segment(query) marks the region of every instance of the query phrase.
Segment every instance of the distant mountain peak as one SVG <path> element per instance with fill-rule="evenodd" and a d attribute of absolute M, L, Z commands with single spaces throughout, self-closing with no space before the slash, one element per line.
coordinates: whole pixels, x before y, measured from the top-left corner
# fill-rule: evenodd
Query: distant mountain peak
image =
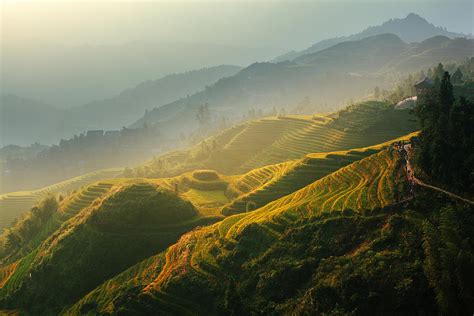
<path fill-rule="evenodd" d="M 374 26 L 370 26 L 358 33 L 352 35 L 326 39 L 319 42 L 300 52 L 292 52 L 278 57 L 273 60 L 275 62 L 280 62 L 287 59 L 294 60 L 303 55 L 315 53 L 335 45 L 342 42 L 349 41 L 359 40 L 364 38 L 382 34 L 387 34 L 391 33 L 396 35 L 403 41 L 407 43 L 417 42 L 421 42 L 429 38 L 437 36 L 444 36 L 449 38 L 466 37 L 465 34 L 450 32 L 443 27 L 435 26 L 424 18 L 417 14 L 412 12 L 403 18 L 397 18 L 391 19 L 379 25 Z"/>
<path fill-rule="evenodd" d="M 443 30 L 442 28 L 439 28 L 430 23 L 425 19 L 419 15 L 415 13 L 409 13 L 406 17 L 402 18 L 396 18 L 386 21 L 380 25 L 374 26 L 370 26 L 360 33 L 358 34 L 362 34 L 368 30 L 375 29 L 380 29 L 398 27 L 405 27 L 407 26 L 412 27 L 417 26 L 415 27 L 420 27 L 432 29 L 436 29 Z"/>
<path fill-rule="evenodd" d="M 428 23 L 428 21 L 419 15 L 415 13 L 411 12 L 413 13 L 410 13 L 403 19 L 408 20 L 416 20 L 426 22 Z"/>

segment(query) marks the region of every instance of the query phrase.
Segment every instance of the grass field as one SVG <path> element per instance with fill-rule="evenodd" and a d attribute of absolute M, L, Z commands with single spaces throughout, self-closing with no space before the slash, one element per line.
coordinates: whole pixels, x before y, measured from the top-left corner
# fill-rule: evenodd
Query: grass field
<path fill-rule="evenodd" d="M 70 179 L 38 190 L 9 193 L 0 195 L 0 231 L 7 227 L 9 227 L 12 222 L 22 214 L 27 211 L 36 203 L 41 199 L 50 194 L 57 194 L 61 193 L 66 194 L 83 186 L 97 181 L 101 179 L 113 178 L 121 172 L 121 169 L 105 169 Z"/>

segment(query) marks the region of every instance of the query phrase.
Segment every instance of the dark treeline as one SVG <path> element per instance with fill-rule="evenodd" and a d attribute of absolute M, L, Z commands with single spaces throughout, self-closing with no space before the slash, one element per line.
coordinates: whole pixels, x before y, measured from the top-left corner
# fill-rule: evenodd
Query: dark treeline
<path fill-rule="evenodd" d="M 2 176 L 4 185 L 1 189 L 4 193 L 21 189 L 29 190 L 97 170 L 107 168 L 114 168 L 137 164 L 165 149 L 166 142 L 161 135 L 158 126 L 146 125 L 142 128 L 125 128 L 115 131 L 91 130 L 66 140 L 61 140 L 59 144 L 48 147 L 32 157 L 27 158 L 21 157 L 11 157 L 4 162 Z"/>
<path fill-rule="evenodd" d="M 420 142 L 417 152 L 417 162 L 424 172 L 428 176 L 435 182 L 451 188 L 457 191 L 472 194 L 474 190 L 474 106 L 472 99 L 468 99 L 464 96 L 455 96 L 452 80 L 459 80 L 460 72 L 456 71 L 452 78 L 449 72 L 443 70 L 441 63 L 436 69 L 433 85 L 429 90 L 419 95 L 415 112 L 421 125 Z"/>
<path fill-rule="evenodd" d="M 422 225 L 423 237 L 423 246 L 425 258 L 423 268 L 430 286 L 434 291 L 437 304 L 442 315 L 469 315 L 474 309 L 474 276 L 472 272 L 474 268 L 474 250 L 473 238 L 474 216 L 472 207 L 457 205 L 458 206 L 449 205 L 442 207 L 439 211 L 434 213 L 431 220 L 424 220 Z"/>
<path fill-rule="evenodd" d="M 374 92 L 374 97 L 377 99 L 384 99 L 393 103 L 396 103 L 406 98 L 416 95 L 415 87 L 414 86 L 416 82 L 425 78 L 425 77 L 433 81 L 437 79 L 441 80 L 445 71 L 453 74 L 451 80 L 452 84 L 459 86 L 471 82 L 474 77 L 474 57 L 472 57 L 459 64 L 453 63 L 444 65 L 440 63 L 436 67 L 432 67 L 409 75 L 405 78 L 392 90 L 382 90 L 378 87 L 375 87 Z M 455 89 L 455 95 L 460 89 Z"/>

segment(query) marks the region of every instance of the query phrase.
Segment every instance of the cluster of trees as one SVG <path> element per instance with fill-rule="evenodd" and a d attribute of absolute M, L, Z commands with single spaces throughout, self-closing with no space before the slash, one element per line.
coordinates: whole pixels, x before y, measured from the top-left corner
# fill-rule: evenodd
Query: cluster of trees
<path fill-rule="evenodd" d="M 473 192 L 474 188 L 474 103 L 462 96 L 455 98 L 450 73 L 444 72 L 441 79 L 435 78 L 433 87 L 428 92 L 418 96 L 417 105 L 415 111 L 421 126 L 420 140 L 417 152 L 417 163 L 429 177 L 436 182 L 443 184 L 460 192 Z"/>
<path fill-rule="evenodd" d="M 151 156 L 163 148 L 166 140 L 162 137 L 158 125 L 146 125 L 141 128 L 125 128 L 115 131 L 107 131 L 99 130 L 86 132 L 68 139 L 61 140 L 59 144 L 50 146 L 31 157 L 24 156 L 20 157 L 16 156 L 6 161 L 4 167 L 3 177 L 5 185 L 2 189 L 6 191 L 13 191 L 21 189 L 32 189 L 103 168 L 120 167 L 124 165 L 135 164 Z"/>
<path fill-rule="evenodd" d="M 460 64 L 455 64 L 453 63 L 444 65 L 440 63 L 435 67 L 430 68 L 425 71 L 421 71 L 410 75 L 399 82 L 393 90 L 383 90 L 377 86 L 374 88 L 373 95 L 376 100 L 387 100 L 394 104 L 406 98 L 416 95 L 416 92 L 414 86 L 416 82 L 426 77 L 434 81 L 437 79 L 441 80 L 445 72 L 447 71 L 452 74 L 451 81 L 453 85 L 460 85 L 474 78 L 474 57 L 473 57 Z"/>
<path fill-rule="evenodd" d="M 423 223 L 423 247 L 425 255 L 424 270 L 430 285 L 434 290 L 436 296 L 435 298 L 442 313 L 446 315 L 466 315 L 471 313 L 474 309 L 474 272 L 473 235 L 474 217 L 472 208 L 457 206 L 448 206 L 441 209 L 439 213 L 435 216 L 433 223 L 426 220 Z"/>

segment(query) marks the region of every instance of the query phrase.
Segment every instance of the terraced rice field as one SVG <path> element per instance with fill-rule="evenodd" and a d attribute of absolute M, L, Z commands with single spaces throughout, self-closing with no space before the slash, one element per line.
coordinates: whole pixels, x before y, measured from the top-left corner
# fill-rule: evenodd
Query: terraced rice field
<path fill-rule="evenodd" d="M 138 168 L 137 171 L 148 170 L 147 177 L 172 177 L 198 169 L 213 169 L 224 175 L 233 175 L 246 173 L 254 169 L 291 160 L 304 158 L 308 154 L 349 150 L 355 148 L 362 148 L 375 145 L 415 131 L 419 128 L 411 117 L 408 111 L 400 111 L 392 109 L 388 103 L 368 101 L 354 106 L 347 110 L 325 115 L 314 116 L 298 115 L 283 117 L 270 117 L 244 123 L 207 139 L 192 149 L 166 154 L 155 159 Z"/>
<path fill-rule="evenodd" d="M 267 166 L 253 170 L 233 180 L 229 190 L 236 192 L 237 198 L 227 205 L 223 207 L 222 213 L 226 215 L 230 215 L 243 212 L 250 211 L 263 206 L 270 202 L 292 193 L 317 180 L 322 178 L 339 169 L 345 166 L 374 154 L 389 147 L 393 142 L 404 141 L 416 136 L 418 132 L 413 133 L 373 146 L 345 151 L 316 153 L 306 155 L 303 159 L 289 161 L 284 163 L 276 164 Z"/>
<path fill-rule="evenodd" d="M 348 150 L 352 148 L 361 148 L 378 144 L 414 131 L 413 123 L 402 122 L 408 114 L 396 119 L 392 126 L 388 128 L 371 129 L 371 124 L 374 124 L 372 114 L 366 107 L 362 107 L 351 114 L 361 121 L 356 125 L 350 125 L 342 118 L 335 121 L 327 116 L 323 116 L 316 119 L 312 119 L 305 116 L 295 117 L 266 118 L 248 123 L 226 143 L 218 153 L 212 155 L 206 166 L 214 168 L 223 174 L 235 174 L 247 172 L 253 169 L 294 159 L 299 159 L 310 153 L 316 153 Z M 363 125 L 367 127 L 368 131 L 362 130 Z M 343 128 L 346 124 L 349 128 Z"/>
<path fill-rule="evenodd" d="M 7 266 L 0 268 L 0 288 L 1 288 L 5 285 L 8 280 L 13 274 L 19 262 L 17 261 Z"/>
<path fill-rule="evenodd" d="M 303 159 L 275 165 L 254 170 L 240 178 L 234 185 L 245 190 L 252 189 L 223 208 L 222 212 L 226 215 L 239 213 L 255 209 L 264 206 L 270 202 L 292 193 L 333 172 L 340 168 L 377 152 L 377 149 L 366 149 L 308 155 Z"/>
<path fill-rule="evenodd" d="M 396 159 L 395 154 L 386 149 L 378 153 L 351 164 L 287 196 L 281 198 L 253 212 L 229 217 L 215 225 L 221 234 L 232 241 L 248 225 L 257 223 L 266 227 L 272 232 L 278 235 L 292 221 L 302 217 L 316 216 L 323 212 L 345 211 L 349 209 L 357 211 L 386 206 L 395 202 L 394 191 L 395 184 L 393 174 Z"/>
<path fill-rule="evenodd" d="M 151 295 L 160 302 L 160 308 L 172 311 L 181 306 L 180 313 L 202 311 L 201 307 L 194 305 L 167 286 L 175 278 L 200 278 L 219 283 L 219 275 L 225 272 L 226 266 L 220 266 L 219 256 L 235 249 L 231 244 L 238 246 L 237 248 L 245 247 L 245 243 L 238 243 L 247 233 L 247 238 L 262 238 L 262 240 L 278 238 L 296 221 L 302 218 L 313 217 L 326 212 L 340 212 L 350 209 L 356 212 L 385 206 L 396 203 L 394 193 L 396 184 L 395 177 L 396 153 L 386 149 L 350 164 L 312 183 L 297 191 L 254 211 L 231 216 L 216 224 L 186 234 L 148 267 L 135 267 L 122 274 L 121 279 L 112 279 L 97 289 L 71 309 L 76 311 L 87 302 L 99 302 L 105 309 L 116 296 L 118 292 L 126 293 L 128 284 L 138 281 L 138 285 L 143 293 Z M 321 157 L 320 153 L 313 158 Z M 137 282 L 132 286 L 136 288 Z"/>
<path fill-rule="evenodd" d="M 91 205 L 93 201 L 100 197 L 109 191 L 112 186 L 121 182 L 125 180 L 121 179 L 114 179 L 112 180 L 104 180 L 84 187 L 74 194 L 70 196 L 61 203 L 61 212 L 68 217 L 72 217 L 78 213 L 83 209 Z"/>
<path fill-rule="evenodd" d="M 323 212 L 350 210 L 356 211 L 373 209 L 386 206 L 395 202 L 394 192 L 395 184 L 393 177 L 396 158 L 394 153 L 388 150 L 383 151 L 351 164 L 291 194 L 277 200 L 251 213 L 244 217 L 227 231 L 227 236 L 234 236 L 249 223 L 259 223 L 267 226 L 273 230 L 289 220 L 301 217 L 315 216 Z"/>
<path fill-rule="evenodd" d="M 337 129 L 331 128 L 319 121 L 314 121 L 309 124 L 307 124 L 284 134 L 281 138 L 277 139 L 272 145 L 243 164 L 239 170 L 245 170 L 255 168 L 260 166 L 279 162 L 290 159 L 300 158 L 309 153 L 328 152 L 346 150 L 352 148 L 359 148 L 374 145 L 397 137 L 401 135 L 400 131 L 378 132 L 369 134 L 354 131 L 346 132 Z"/>
<path fill-rule="evenodd" d="M 121 172 L 121 169 L 106 169 L 84 175 L 61 182 L 38 190 L 9 193 L 0 195 L 0 231 L 7 227 L 17 218 L 23 213 L 27 211 L 37 202 L 49 194 L 67 193 L 86 185 L 102 179 L 112 178 Z"/>
<path fill-rule="evenodd" d="M 188 264 L 196 271 L 209 271 L 209 267 L 219 270 L 215 255 L 211 253 L 214 235 L 218 234 L 230 242 L 235 241 L 240 233 L 248 226 L 257 224 L 266 228 L 269 234 L 275 237 L 283 233 L 290 223 L 302 217 L 316 216 L 323 212 L 341 211 L 351 209 L 356 212 L 367 209 L 372 209 L 385 206 L 395 202 L 393 193 L 395 184 L 392 173 L 394 169 L 396 157 L 389 150 L 384 150 L 378 153 L 351 164 L 287 196 L 281 198 L 255 211 L 228 217 L 222 221 L 202 231 L 198 237 L 190 239 L 196 244 L 189 246 L 196 250 L 189 255 Z M 167 252 L 175 252 L 169 255 L 178 259 L 170 260 L 168 264 L 176 264 L 176 260 L 182 260 L 182 254 L 176 252 L 177 248 L 170 248 Z"/>
<path fill-rule="evenodd" d="M 229 141 L 225 143 L 220 140 L 225 145 L 220 153 L 212 157 L 208 164 L 213 168 L 227 174 L 235 173 L 237 166 L 241 166 L 243 162 L 251 159 L 261 151 L 275 142 L 286 133 L 292 130 L 296 130 L 310 123 L 312 121 L 300 119 L 278 118 L 266 118 L 244 124 L 244 128 L 233 137 Z"/>

